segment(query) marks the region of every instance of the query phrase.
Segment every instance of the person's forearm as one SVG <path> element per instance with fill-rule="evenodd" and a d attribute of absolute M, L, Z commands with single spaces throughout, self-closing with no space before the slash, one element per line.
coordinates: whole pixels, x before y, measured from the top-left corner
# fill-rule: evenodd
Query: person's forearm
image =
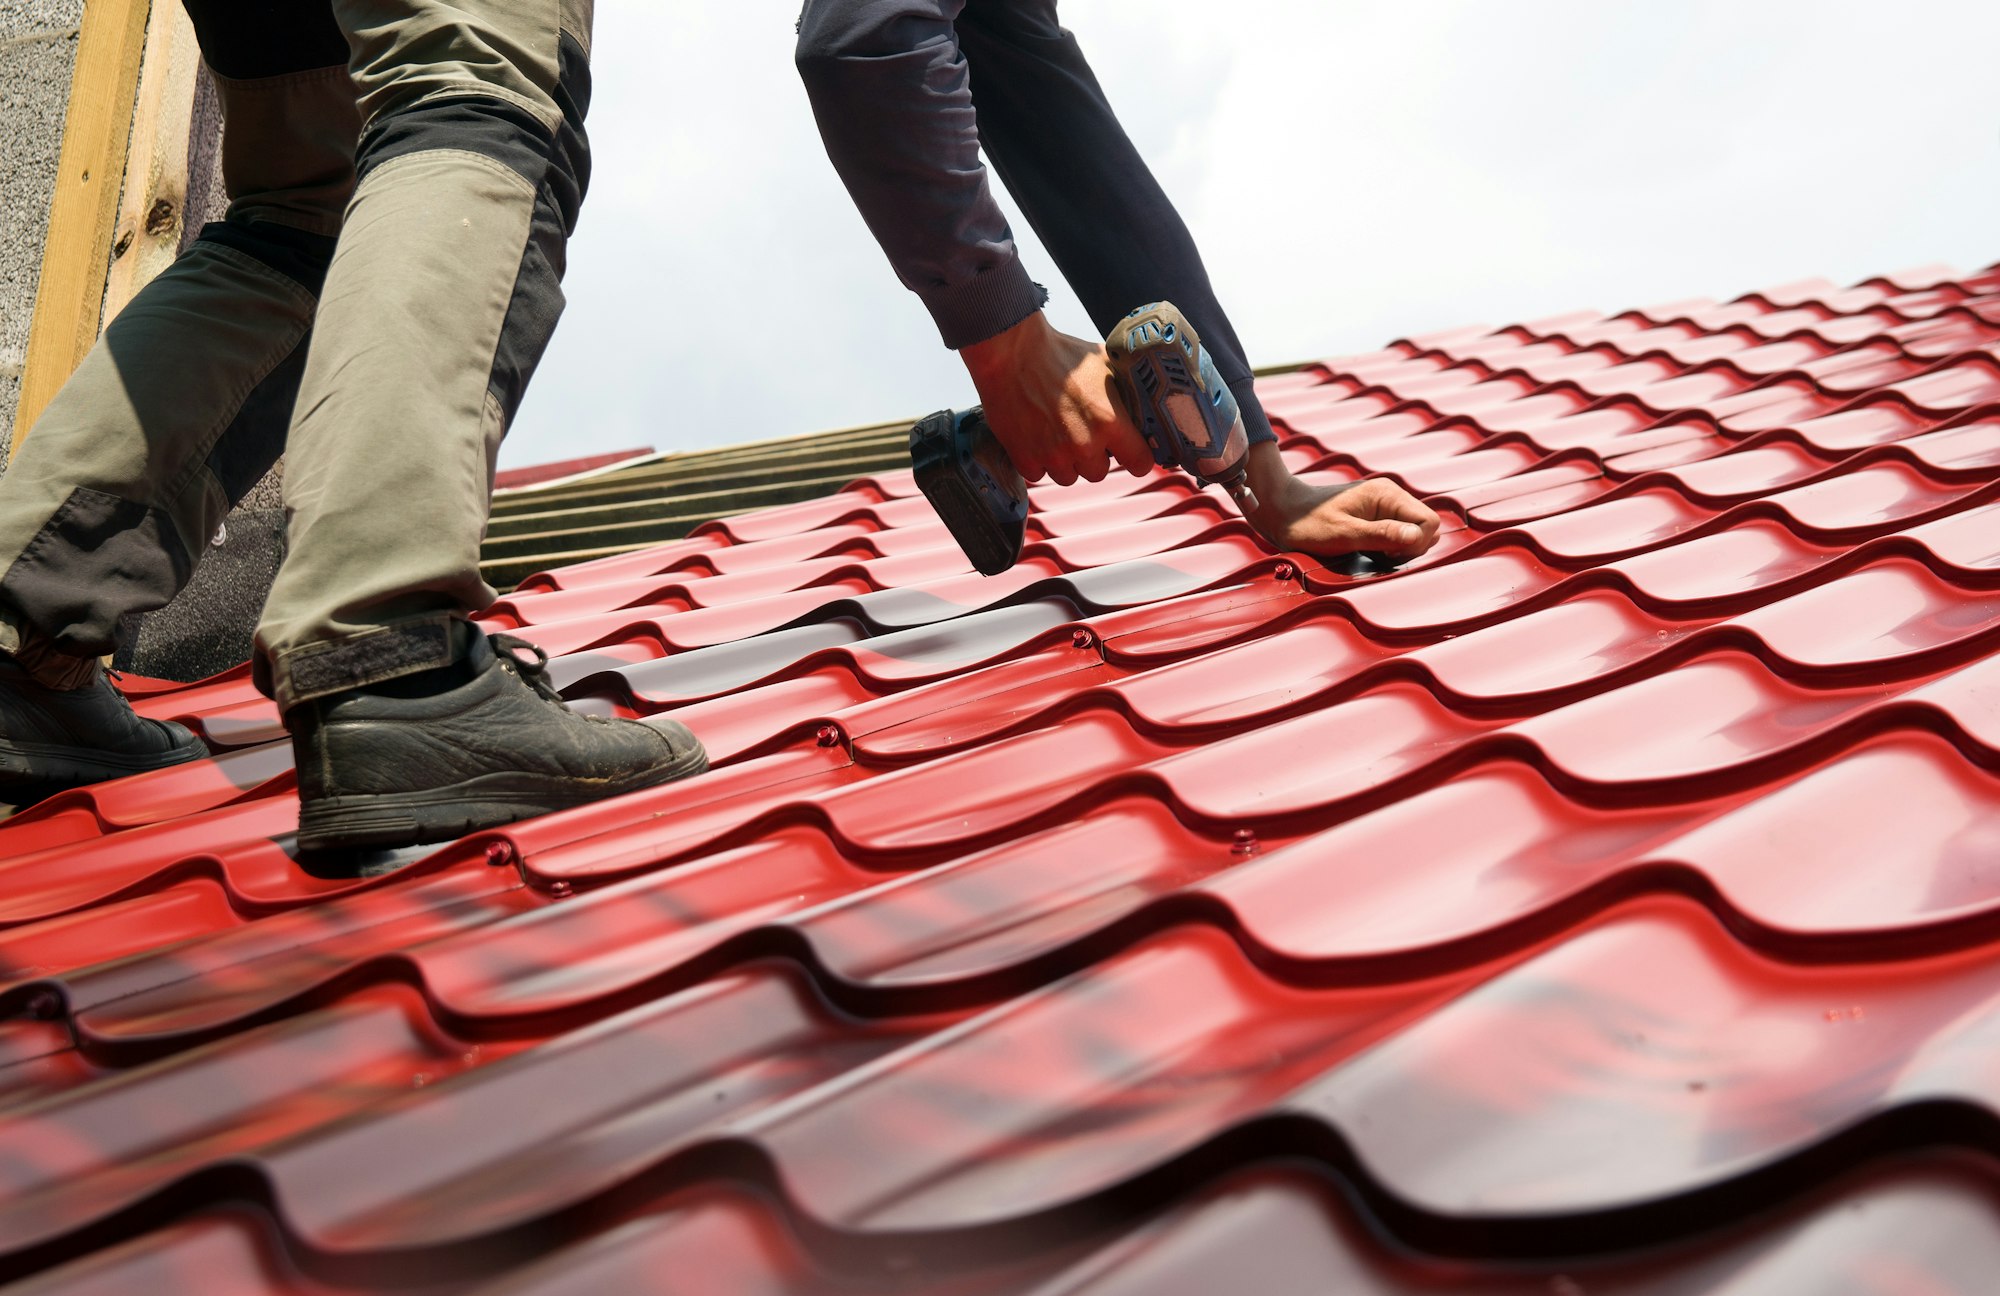
<path fill-rule="evenodd" d="M 1169 300 L 1189 319 L 1236 398 L 1252 443 L 1275 439 L 1253 388 L 1245 352 L 1217 297 L 1192 234 L 1123 127 L 1074 35 L 1061 27 L 1053 0 L 968 3 L 957 21 L 958 42 L 978 91 L 978 133 L 985 152 L 1103 337 L 1129 311 L 1154 301 Z"/>
<path fill-rule="evenodd" d="M 830 160 L 899 277 L 925 303 L 947 347 L 957 349 L 990 338 L 1038 310 L 1047 296 L 1021 266 L 1008 225 L 988 187 L 966 68 L 951 24 L 940 11 L 913 16 L 908 3 L 879 0 L 813 0 L 802 14 L 796 58 Z"/>

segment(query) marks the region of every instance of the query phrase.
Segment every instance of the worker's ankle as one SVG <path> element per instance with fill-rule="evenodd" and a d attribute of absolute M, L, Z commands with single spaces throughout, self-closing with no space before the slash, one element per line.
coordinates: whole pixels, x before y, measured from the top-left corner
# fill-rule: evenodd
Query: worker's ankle
<path fill-rule="evenodd" d="M 95 681 L 101 668 L 99 659 L 94 656 L 78 656 L 61 651 L 53 640 L 16 615 L 0 610 L 0 661 L 9 662 L 41 687 L 65 693 L 86 687 Z"/>

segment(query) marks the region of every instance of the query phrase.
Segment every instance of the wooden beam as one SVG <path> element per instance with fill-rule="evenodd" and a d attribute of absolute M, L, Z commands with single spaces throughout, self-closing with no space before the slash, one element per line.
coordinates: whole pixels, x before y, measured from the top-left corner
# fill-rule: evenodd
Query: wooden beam
<path fill-rule="evenodd" d="M 51 398 L 77 366 L 97 336 L 151 0 L 86 0 L 36 301 L 13 435 L 16 450 Z"/>
<path fill-rule="evenodd" d="M 153 4 L 147 30 L 121 198 L 117 212 L 111 264 L 104 296 L 104 319 L 107 325 L 141 288 L 177 258 L 187 220 L 189 139 L 201 58 L 192 23 L 180 3 Z"/>

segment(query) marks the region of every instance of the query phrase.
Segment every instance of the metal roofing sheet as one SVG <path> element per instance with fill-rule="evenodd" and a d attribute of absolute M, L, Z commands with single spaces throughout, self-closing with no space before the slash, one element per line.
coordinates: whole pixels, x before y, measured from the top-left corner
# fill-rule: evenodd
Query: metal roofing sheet
<path fill-rule="evenodd" d="M 1321 481 L 1385 474 L 1426 495 L 1447 519 L 1438 547 L 1399 572 L 1264 553 L 1223 499 L 1170 475 L 1036 490 L 1022 564 L 992 580 L 972 574 L 904 473 L 704 526 L 682 541 L 531 575 L 486 620 L 547 647 L 568 697 L 600 715 L 677 714 L 704 735 L 718 767 L 704 778 L 390 857 L 364 879 L 313 878 L 291 861 L 296 795 L 277 716 L 240 673 L 187 687 L 132 681 L 135 706 L 200 726 L 213 760 L 63 795 L 0 824 L 0 1265 L 40 1291 L 929 1292 L 1545 1292 L 1984 1291 L 2000 1252 L 1994 1158 L 2000 1040 L 2000 274 L 1932 272 L 1414 339 L 1263 382 L 1288 461 Z"/>

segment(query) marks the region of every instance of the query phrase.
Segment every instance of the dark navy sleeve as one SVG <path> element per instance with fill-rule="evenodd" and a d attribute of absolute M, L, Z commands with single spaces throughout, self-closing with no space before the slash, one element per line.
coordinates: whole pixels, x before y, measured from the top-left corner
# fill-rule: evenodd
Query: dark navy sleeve
<path fill-rule="evenodd" d="M 1008 226 L 993 198 L 981 158 L 982 147 L 1102 334 L 1130 309 L 1158 300 L 1171 300 L 1187 315 L 1238 401 L 1252 442 L 1275 440 L 1237 335 L 1216 298 L 1191 234 L 1131 142 L 1070 32 L 1059 25 L 1054 0 L 808 0 L 800 24 L 797 58 L 829 156 L 900 278 L 928 306 L 946 345 L 955 349 L 992 337 L 1042 306 L 1047 296 L 1022 267 Z"/>
<path fill-rule="evenodd" d="M 954 31 L 958 0 L 810 0 L 801 18 L 796 58 L 829 158 L 900 279 L 928 308 L 947 347 L 957 349 L 987 339 L 1022 320 L 1046 303 L 1046 292 L 1032 280 L 1020 261 L 1010 229 L 990 190 L 979 152 L 979 138 L 967 67 Z"/>

